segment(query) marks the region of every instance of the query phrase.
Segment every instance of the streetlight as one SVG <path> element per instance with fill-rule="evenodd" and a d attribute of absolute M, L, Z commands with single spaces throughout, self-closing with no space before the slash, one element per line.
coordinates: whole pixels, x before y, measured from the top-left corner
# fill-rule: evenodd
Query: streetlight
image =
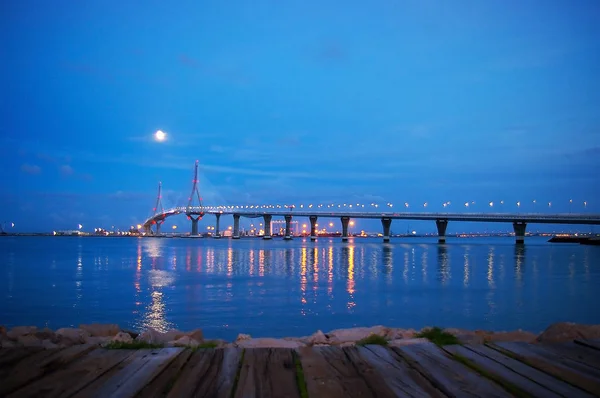
<path fill-rule="evenodd" d="M 587 207 L 587 201 L 585 201 L 583 202 L 584 206 L 584 211 Z"/>
<path fill-rule="evenodd" d="M 428 205 L 428 203 L 426 202 L 424 202 L 423 206 L 425 209 Z"/>
<path fill-rule="evenodd" d="M 492 207 L 493 207 L 494 204 L 492 200 L 490 203 L 489 201 L 489 206 Z"/>
<path fill-rule="evenodd" d="M 520 208 L 521 203 L 522 202 L 518 201 L 517 201 L 516 205 L 517 203 L 518 213 Z"/>
<path fill-rule="evenodd" d="M 571 198 L 569 201 L 569 213 L 571 213 L 571 209 L 573 200 Z"/>

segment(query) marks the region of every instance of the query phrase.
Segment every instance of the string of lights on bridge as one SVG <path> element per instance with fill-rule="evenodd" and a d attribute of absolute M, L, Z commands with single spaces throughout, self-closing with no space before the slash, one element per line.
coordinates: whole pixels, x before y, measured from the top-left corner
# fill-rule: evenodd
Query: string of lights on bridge
<path fill-rule="evenodd" d="M 392 208 L 398 206 L 390 202 L 383 204 L 373 203 L 368 204 L 352 203 L 347 203 L 337 204 L 333 203 L 327 204 L 290 204 L 234 205 L 202 206 L 208 210 L 218 210 L 249 209 L 292 209 L 296 208 L 305 209 L 318 209 L 353 208 L 359 209 L 370 208 Z M 489 201 L 484 205 L 490 208 L 502 207 L 506 204 L 504 200 L 497 201 Z M 476 201 L 467 201 L 460 204 L 467 209 L 476 205 Z M 416 206 L 426 209 L 431 205 L 428 201 Z M 448 201 L 441 204 L 442 208 L 449 208 L 453 202 Z M 527 202 L 517 201 L 515 205 L 518 209 Z M 552 208 L 553 202 L 543 202 L 543 206 Z M 407 209 L 412 207 L 407 201 L 400 205 Z M 535 208 L 538 204 L 537 200 L 533 200 L 530 202 Z M 574 202 L 571 198 L 568 203 L 570 209 L 573 206 Z M 585 210 L 588 205 L 588 201 L 581 202 Z"/>

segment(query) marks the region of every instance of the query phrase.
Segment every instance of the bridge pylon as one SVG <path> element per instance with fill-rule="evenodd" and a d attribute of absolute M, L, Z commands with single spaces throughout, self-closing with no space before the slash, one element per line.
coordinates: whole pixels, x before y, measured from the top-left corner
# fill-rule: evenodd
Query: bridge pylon
<path fill-rule="evenodd" d="M 164 214 L 164 208 L 162 202 L 162 182 L 159 182 L 158 186 L 158 190 L 156 202 L 154 207 L 152 216 L 155 217 L 158 215 Z M 160 228 L 163 223 L 164 223 L 165 219 L 163 218 L 158 218 L 153 222 L 156 226 L 156 234 L 159 235 L 160 233 Z M 150 230 L 151 232 L 151 228 L 150 226 Z"/>
<path fill-rule="evenodd" d="M 199 162 L 196 159 L 194 170 L 194 177 L 192 183 L 192 190 L 190 195 L 188 199 L 188 203 L 186 209 L 186 214 L 188 218 L 192 221 L 192 230 L 191 235 L 196 236 L 199 234 L 198 227 L 198 221 L 202 218 L 204 214 L 204 210 L 202 202 L 202 198 L 199 191 L 198 182 L 198 166 Z M 194 197 L 196 197 L 198 201 L 198 206 L 193 206 Z"/>

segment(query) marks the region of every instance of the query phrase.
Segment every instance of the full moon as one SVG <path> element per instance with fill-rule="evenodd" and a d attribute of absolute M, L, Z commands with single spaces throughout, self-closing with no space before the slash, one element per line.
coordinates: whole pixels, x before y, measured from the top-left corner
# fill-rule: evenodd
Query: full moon
<path fill-rule="evenodd" d="M 166 138 L 166 133 L 160 130 L 157 130 L 155 133 L 155 139 L 160 142 L 160 141 L 164 141 Z"/>

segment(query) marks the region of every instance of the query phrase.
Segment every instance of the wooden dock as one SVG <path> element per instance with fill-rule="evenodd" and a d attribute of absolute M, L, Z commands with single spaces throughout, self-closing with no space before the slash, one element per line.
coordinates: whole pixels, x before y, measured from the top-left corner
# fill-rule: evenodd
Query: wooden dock
<path fill-rule="evenodd" d="M 482 345 L 456 345 L 441 347 L 428 343 L 391 347 L 374 345 L 359 347 L 307 347 L 296 350 L 277 348 L 242 349 L 238 348 L 205 349 L 171 348 L 131 350 L 121 349 L 106 349 L 90 345 L 80 345 L 62 349 L 18 348 L 0 349 L 0 397 L 153 397 L 288 398 L 312 397 L 335 398 L 368 397 L 566 397 L 571 398 L 600 396 L 600 341 L 576 340 L 571 342 L 555 344 L 499 343 Z"/>

